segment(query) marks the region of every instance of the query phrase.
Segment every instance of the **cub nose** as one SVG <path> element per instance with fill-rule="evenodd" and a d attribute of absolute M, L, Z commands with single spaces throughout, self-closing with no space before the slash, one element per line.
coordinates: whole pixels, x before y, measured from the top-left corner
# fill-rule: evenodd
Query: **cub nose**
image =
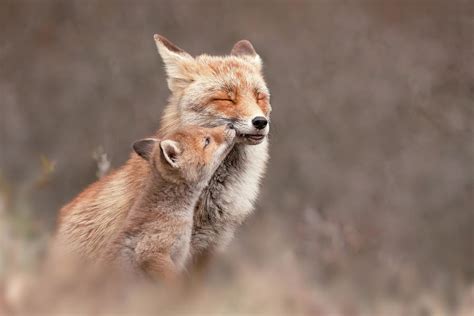
<path fill-rule="evenodd" d="M 268 122 L 266 118 L 261 116 L 257 116 L 259 117 L 255 117 L 252 121 L 252 125 L 253 124 L 255 128 L 260 129 L 261 129 L 265 128 Z"/>

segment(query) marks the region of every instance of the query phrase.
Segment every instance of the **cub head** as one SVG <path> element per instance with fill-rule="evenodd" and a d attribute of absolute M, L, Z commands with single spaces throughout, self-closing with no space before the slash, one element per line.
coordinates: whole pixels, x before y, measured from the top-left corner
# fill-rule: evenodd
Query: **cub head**
<path fill-rule="evenodd" d="M 261 59 L 249 41 L 243 40 L 236 43 L 228 56 L 216 56 L 202 55 L 194 57 L 178 47 L 162 36 L 155 35 L 155 41 L 166 68 L 168 86 L 172 93 L 170 103 L 165 111 L 162 124 L 164 130 L 171 130 L 175 126 L 179 126 L 191 124 L 202 126 L 215 126 L 227 123 L 232 123 L 236 130 L 239 142 L 253 145 L 261 143 L 268 134 L 269 130 L 271 109 L 269 92 L 262 75 L 262 64 Z"/>
<path fill-rule="evenodd" d="M 173 132 L 168 135 L 163 136 L 160 140 L 155 138 L 148 138 L 137 141 L 133 144 L 133 148 L 136 153 L 151 164 L 153 171 L 157 172 L 165 179 L 172 182 L 179 183 L 185 182 L 191 184 L 207 183 L 214 172 L 223 160 L 233 146 L 237 134 L 231 125 L 227 125 L 211 128 L 206 128 L 194 126 L 188 126 Z"/>

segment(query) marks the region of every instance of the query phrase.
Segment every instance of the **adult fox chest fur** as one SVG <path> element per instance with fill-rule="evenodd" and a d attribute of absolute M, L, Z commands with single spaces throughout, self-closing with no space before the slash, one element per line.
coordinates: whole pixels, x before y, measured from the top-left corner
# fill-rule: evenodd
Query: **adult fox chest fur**
<path fill-rule="evenodd" d="M 195 124 L 203 126 L 213 126 L 228 122 L 233 124 L 238 134 L 237 143 L 219 167 L 200 196 L 194 211 L 194 220 L 191 244 L 191 253 L 197 257 L 223 248 L 229 243 L 237 227 L 251 212 L 259 190 L 259 183 L 264 173 L 268 157 L 268 136 L 271 107 L 269 101 L 269 92 L 262 75 L 262 65 L 261 60 L 250 43 L 244 40 L 236 43 L 229 56 L 214 56 L 202 55 L 193 57 L 160 35 L 155 35 L 155 40 L 167 72 L 168 85 L 172 93 L 162 119 L 162 132 L 166 132 L 187 124 Z"/>
<path fill-rule="evenodd" d="M 201 195 L 194 212 L 194 223 L 192 241 L 192 252 L 199 254 L 206 250 L 223 249 L 231 240 L 235 230 L 253 209 L 253 204 L 258 196 L 259 182 L 265 170 L 265 165 L 268 158 L 268 145 L 266 141 L 262 144 L 254 147 L 236 145 L 218 169 Z"/>

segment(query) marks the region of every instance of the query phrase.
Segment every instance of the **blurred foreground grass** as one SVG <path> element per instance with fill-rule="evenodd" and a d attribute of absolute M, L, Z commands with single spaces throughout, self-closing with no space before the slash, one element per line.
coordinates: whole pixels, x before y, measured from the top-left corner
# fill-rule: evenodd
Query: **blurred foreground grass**
<path fill-rule="evenodd" d="M 293 315 L 338 316 L 368 315 L 399 316 L 411 315 L 428 316 L 472 316 L 474 311 L 474 286 L 460 285 L 456 292 L 445 296 L 439 290 L 426 288 L 414 294 L 411 290 L 391 296 L 387 288 L 369 298 L 361 292 L 365 291 L 363 286 L 359 288 L 349 280 L 338 279 L 333 282 L 319 284 L 316 280 L 312 280 L 304 270 L 299 258 L 295 255 L 294 246 L 270 239 L 266 243 L 280 243 L 280 251 L 262 264 L 243 254 L 239 246 L 234 246 L 220 258 L 203 284 L 192 296 L 159 287 L 135 288 L 126 299 L 105 299 L 102 292 L 96 288 L 87 288 L 86 294 L 82 293 L 81 276 L 71 276 L 72 288 L 66 291 L 55 288 L 53 281 L 42 276 L 43 270 L 41 266 L 51 231 L 35 219 L 31 212 L 14 210 L 14 205 L 22 205 L 21 201 L 15 201 L 6 183 L 1 182 L 0 205 L 0 260 L 0 311 L 5 315 L 37 315 L 143 315 L 155 315 L 159 313 L 165 315 Z M 346 255 L 333 253 L 340 237 L 337 228 L 332 223 L 319 219 L 307 219 L 314 229 L 313 234 L 326 236 L 336 244 L 329 245 L 326 240 L 319 246 L 319 250 L 331 253 L 331 264 L 338 266 L 352 263 L 336 261 L 345 259 Z M 32 310 L 28 307 L 29 302 L 24 293 L 34 291 L 35 301 L 40 301 L 40 308 Z M 407 271 L 398 271 L 400 278 L 413 278 L 414 285 L 417 279 L 407 266 Z"/>

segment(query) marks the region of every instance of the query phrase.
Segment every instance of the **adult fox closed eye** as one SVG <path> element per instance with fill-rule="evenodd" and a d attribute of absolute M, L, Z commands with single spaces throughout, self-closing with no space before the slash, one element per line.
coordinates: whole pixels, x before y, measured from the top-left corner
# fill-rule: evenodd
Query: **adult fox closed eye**
<path fill-rule="evenodd" d="M 235 137 L 235 130 L 228 127 L 218 127 L 213 129 L 195 128 L 187 128 L 186 131 L 175 132 L 161 141 L 154 139 L 145 139 L 134 143 L 134 150 L 150 164 L 149 172 L 144 180 L 144 190 L 139 195 L 122 227 L 107 249 L 106 260 L 116 262 L 125 270 L 130 270 L 139 274 L 143 272 L 153 277 L 174 278 L 183 268 L 189 253 L 193 219 L 193 212 L 196 201 L 216 169 L 228 153 L 233 144 Z"/>
<path fill-rule="evenodd" d="M 93 184 L 62 209 L 58 229 L 55 240 L 54 254 L 60 255 L 69 254 L 94 262 L 99 261 L 107 263 L 116 262 L 123 268 L 133 273 L 145 273 L 155 276 L 171 277 L 182 269 L 188 256 L 192 227 L 193 209 L 200 194 L 219 165 L 232 147 L 235 137 L 235 130 L 227 125 L 213 128 L 188 127 L 157 137 L 135 142 L 134 147 L 135 152 L 123 167 Z"/>
<path fill-rule="evenodd" d="M 261 60 L 250 43 L 244 40 L 236 43 L 229 56 L 215 56 L 201 55 L 194 58 L 162 36 L 155 34 L 155 40 L 160 54 L 164 62 L 168 78 L 168 85 L 172 93 L 162 119 L 161 131 L 165 133 L 187 124 L 195 124 L 203 126 L 213 126 L 227 122 L 233 122 L 238 135 L 236 144 L 224 161 L 219 167 L 200 197 L 195 208 L 191 248 L 191 252 L 196 262 L 201 263 L 216 250 L 224 248 L 231 239 L 237 226 L 245 219 L 252 210 L 259 188 L 259 182 L 264 173 L 268 156 L 268 146 L 267 137 L 269 130 L 269 117 L 271 110 L 269 99 L 269 93 L 262 75 L 262 65 Z"/>

